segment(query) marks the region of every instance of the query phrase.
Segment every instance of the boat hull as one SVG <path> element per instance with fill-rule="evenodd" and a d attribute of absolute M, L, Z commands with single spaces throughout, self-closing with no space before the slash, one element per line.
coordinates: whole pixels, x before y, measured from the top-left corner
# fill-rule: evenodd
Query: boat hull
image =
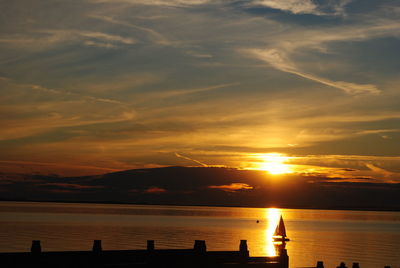
<path fill-rule="evenodd" d="M 283 238 L 285 239 L 279 238 L 273 238 L 274 241 L 278 242 L 283 240 L 284 241 L 290 241 L 290 239 L 288 238 Z"/>

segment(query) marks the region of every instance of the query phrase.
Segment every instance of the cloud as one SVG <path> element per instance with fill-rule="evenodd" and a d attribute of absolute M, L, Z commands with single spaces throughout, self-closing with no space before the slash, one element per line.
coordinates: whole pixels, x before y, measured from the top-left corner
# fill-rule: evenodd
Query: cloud
<path fill-rule="evenodd" d="M 250 49 L 245 51 L 247 52 L 255 57 L 268 63 L 275 68 L 284 72 L 290 73 L 321 84 L 342 90 L 346 93 L 351 95 L 364 94 L 364 93 L 377 95 L 382 91 L 374 85 L 368 84 L 359 84 L 341 81 L 334 81 L 314 75 L 303 72 L 296 67 L 286 56 L 284 52 L 276 49 Z"/>
<path fill-rule="evenodd" d="M 208 188 L 213 189 L 218 189 L 223 191 L 232 192 L 243 190 L 250 190 L 255 188 L 245 183 L 232 183 L 228 185 L 216 185 L 208 186 Z"/>
<path fill-rule="evenodd" d="M 311 29 L 297 28 L 282 32 L 275 33 L 270 39 L 266 40 L 266 45 L 262 48 L 238 49 L 243 53 L 247 55 L 263 61 L 278 70 L 289 73 L 331 87 L 339 89 L 350 95 L 366 94 L 377 95 L 383 91 L 374 84 L 362 84 L 346 81 L 334 81 L 311 73 L 303 70 L 298 67 L 300 62 L 296 62 L 295 55 L 303 53 L 304 54 L 310 53 L 310 49 L 315 52 L 327 54 L 331 53 L 327 47 L 331 44 L 370 40 L 387 37 L 398 37 L 400 34 L 400 23 L 390 19 L 382 19 L 378 20 L 374 20 L 373 23 L 368 22 L 362 25 L 336 26 L 323 29 L 309 28 Z"/>
<path fill-rule="evenodd" d="M 125 104 L 119 101 L 113 99 L 101 98 L 93 96 L 87 95 L 82 94 L 68 91 L 56 89 L 52 89 L 44 87 L 39 85 L 27 84 L 19 84 L 19 86 L 23 86 L 30 87 L 33 89 L 52 94 L 68 96 L 68 97 L 73 96 L 92 101 L 97 102 L 115 104 L 125 106 Z"/>
<path fill-rule="evenodd" d="M 61 43 L 63 44 L 73 42 L 80 42 L 87 46 L 93 46 L 105 48 L 116 48 L 122 45 L 133 45 L 137 43 L 135 39 L 128 37 L 96 31 L 89 31 L 69 29 L 58 30 L 50 29 L 44 30 L 35 30 L 31 32 L 23 34 L 16 34 L 0 37 L 0 43 L 4 43 L 16 46 L 25 47 L 31 49 L 46 49 L 49 47 L 57 45 Z"/>
<path fill-rule="evenodd" d="M 399 177 L 400 173 L 398 166 L 400 162 L 400 157 L 392 156 L 381 156 L 359 155 L 308 155 L 304 156 L 291 157 L 290 163 L 299 170 L 298 174 L 306 174 L 314 176 L 321 176 L 330 178 L 357 179 L 366 179 L 374 183 L 396 183 L 400 181 Z"/>
<path fill-rule="evenodd" d="M 80 31 L 71 31 L 71 33 L 74 33 L 81 36 L 89 38 L 94 39 L 109 41 L 116 42 L 124 44 L 128 44 L 128 45 L 137 43 L 136 42 L 136 40 L 132 38 L 124 37 L 117 35 L 100 32 Z"/>
<path fill-rule="evenodd" d="M 163 188 L 157 187 L 151 187 L 147 189 L 143 192 L 147 193 L 154 194 L 159 194 L 167 192 L 167 190 Z"/>
<path fill-rule="evenodd" d="M 90 46 L 102 48 L 116 48 L 118 47 L 114 45 L 109 43 L 105 43 L 90 41 L 86 41 L 83 43 L 87 46 Z"/>
<path fill-rule="evenodd" d="M 103 186 L 85 185 L 69 183 L 44 183 L 42 184 L 38 184 L 38 186 L 42 186 L 46 187 L 46 186 L 54 188 L 54 187 L 58 187 L 64 189 L 76 190 L 95 189 L 99 189 L 106 188 Z"/>
<path fill-rule="evenodd" d="M 213 55 L 206 53 L 202 53 L 190 50 L 191 51 L 187 51 L 186 54 L 187 54 L 194 57 L 199 58 L 213 58 Z"/>
<path fill-rule="evenodd" d="M 3 92 L 7 94 L 7 98 L 1 101 L 1 111 L 6 117 L 0 118 L 1 122 L 4 127 L 0 130 L 0 140 L 16 139 L 26 137 L 58 128 L 83 126 L 93 124 L 112 123 L 132 120 L 136 118 L 136 111 L 129 105 L 117 100 L 72 92 L 66 90 L 47 88 L 40 85 L 20 83 L 18 83 L 10 79 L 2 79 L 0 82 L 4 89 Z"/>
<path fill-rule="evenodd" d="M 156 97 L 160 98 L 173 97 L 183 95 L 195 94 L 196 93 L 205 92 L 214 90 L 239 85 L 239 83 L 228 83 L 226 84 L 214 85 L 205 87 L 189 89 L 181 90 L 175 90 L 167 91 L 163 93 L 158 93 Z"/>
<path fill-rule="evenodd" d="M 319 14 L 321 13 L 317 11 L 317 5 L 311 0 L 283 0 L 285 1 L 277 0 L 257 0 L 252 2 L 252 5 L 263 6 L 271 8 L 290 12 L 296 14 Z"/>
<path fill-rule="evenodd" d="M 131 23 L 115 19 L 115 18 L 107 16 L 97 15 L 93 14 L 88 17 L 104 21 L 110 23 L 118 25 L 126 26 L 127 27 L 136 29 L 144 32 L 148 34 L 151 39 L 156 43 L 162 45 L 174 45 L 176 42 L 169 41 L 165 36 L 158 32 L 148 27 L 145 27 L 141 26 Z"/>
<path fill-rule="evenodd" d="M 367 167 L 372 171 L 379 174 L 384 176 L 386 177 L 390 177 L 394 175 L 395 175 L 396 178 L 399 174 L 394 173 L 386 170 L 382 168 L 376 166 L 370 163 L 367 163 L 366 166 Z M 398 180 L 400 180 L 399 178 Z"/>
<path fill-rule="evenodd" d="M 89 79 L 83 81 L 79 81 L 79 87 L 83 89 L 86 94 L 95 96 L 96 95 L 116 96 L 120 96 L 129 92 L 133 92 L 138 89 L 142 87 L 146 87 L 155 85 L 162 82 L 165 78 L 163 74 L 148 72 L 121 72 L 121 74 L 111 74 L 107 72 L 103 77 L 99 78 L 95 76 Z M 108 100 L 115 100 L 110 97 L 109 96 Z M 146 93 L 140 93 L 143 95 Z"/>
<path fill-rule="evenodd" d="M 322 1 L 304 0 L 255 0 L 252 2 L 250 2 L 250 5 L 257 6 L 262 6 L 283 11 L 295 14 L 311 14 L 320 16 L 333 15 L 345 15 L 344 7 L 353 0 L 341 0 L 321 2 Z"/>
<path fill-rule="evenodd" d="M 57 174 L 69 177 L 74 176 L 91 175 L 108 173 L 120 171 L 122 169 L 110 168 L 104 166 L 96 166 L 77 164 L 71 163 L 70 161 L 60 162 L 54 162 L 24 161 L 10 161 L 0 160 L 0 165 L 1 171 L 8 174 L 12 173 L 25 174 L 37 174 L 46 175 Z"/>
<path fill-rule="evenodd" d="M 116 2 L 120 2 L 137 5 L 141 5 L 162 6 L 169 6 L 176 7 L 185 6 L 200 5 L 205 4 L 211 2 L 211 0 L 92 0 L 90 1 L 102 3 L 105 2 L 111 2 L 115 3 Z"/>

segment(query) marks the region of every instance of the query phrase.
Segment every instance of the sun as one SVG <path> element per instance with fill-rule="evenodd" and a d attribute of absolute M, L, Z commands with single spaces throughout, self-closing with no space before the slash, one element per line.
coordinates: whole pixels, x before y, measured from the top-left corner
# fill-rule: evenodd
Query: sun
<path fill-rule="evenodd" d="M 265 163 L 261 165 L 261 170 L 264 170 L 273 175 L 283 174 L 285 173 L 289 173 L 288 170 L 289 172 L 287 165 L 280 163 Z"/>
<path fill-rule="evenodd" d="M 284 163 L 290 159 L 290 158 L 282 154 L 278 153 L 271 153 L 269 154 L 264 154 L 260 157 L 263 162 L 262 164 L 261 162 L 259 169 L 262 170 L 266 171 L 272 175 L 276 175 L 290 173 L 292 172 L 291 167 L 290 165 Z"/>

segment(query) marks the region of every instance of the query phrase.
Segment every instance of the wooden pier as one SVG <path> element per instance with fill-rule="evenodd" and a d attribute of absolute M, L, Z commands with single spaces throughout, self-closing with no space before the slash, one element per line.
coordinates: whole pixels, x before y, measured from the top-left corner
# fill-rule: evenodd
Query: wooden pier
<path fill-rule="evenodd" d="M 226 267 L 279 268 L 289 268 L 289 259 L 286 249 L 282 247 L 278 249 L 278 256 L 270 257 L 250 257 L 246 240 L 241 240 L 238 251 L 207 251 L 205 240 L 196 240 L 192 249 L 156 249 L 154 240 L 147 240 L 147 249 L 143 250 L 102 250 L 102 245 L 101 240 L 95 240 L 91 251 L 72 251 L 52 252 L 42 251 L 40 241 L 36 240 L 32 242 L 31 252 L 0 253 L 0 263 L 1 267 L 20 268 L 40 267 L 47 268 L 76 268 L 84 268 L 88 267 L 105 268 L 121 268 L 128 267 L 175 268 L 205 267 L 209 268 Z"/>

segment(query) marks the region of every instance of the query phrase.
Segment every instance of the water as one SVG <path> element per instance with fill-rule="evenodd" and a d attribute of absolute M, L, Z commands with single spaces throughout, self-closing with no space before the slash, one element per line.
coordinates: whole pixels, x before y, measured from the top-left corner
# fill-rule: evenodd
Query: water
<path fill-rule="evenodd" d="M 21 251 L 29 251 L 31 240 L 41 240 L 43 250 L 48 251 L 75 250 L 90 250 L 94 239 L 102 239 L 104 249 L 144 249 L 148 239 L 155 240 L 155 248 L 192 248 L 195 239 L 206 240 L 208 250 L 238 250 L 240 239 L 247 239 L 251 256 L 274 255 L 274 249 L 271 237 L 281 214 L 284 218 L 288 235 L 291 240 L 287 245 L 291 268 L 316 265 L 317 260 L 323 260 L 328 268 L 335 267 L 342 261 L 350 264 L 359 261 L 361 268 L 383 267 L 388 264 L 393 268 L 400 268 L 400 212 L 341 211 L 253 208 L 197 207 L 97 204 L 32 203 L 24 202 L 0 202 L 0 252 Z"/>

